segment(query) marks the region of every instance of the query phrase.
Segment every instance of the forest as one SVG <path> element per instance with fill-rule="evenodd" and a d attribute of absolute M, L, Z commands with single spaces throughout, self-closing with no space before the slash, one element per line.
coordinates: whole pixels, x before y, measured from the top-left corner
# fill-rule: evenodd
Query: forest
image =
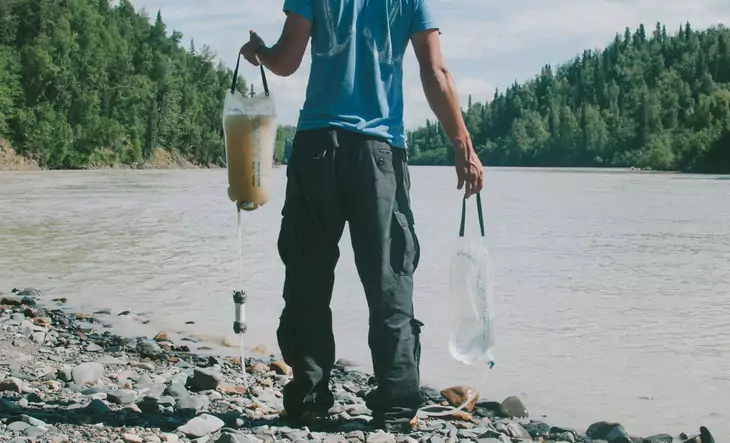
<path fill-rule="evenodd" d="M 469 101 L 462 110 L 476 150 L 485 165 L 499 166 L 590 167 L 631 167 L 656 170 L 672 170 L 701 173 L 730 173 L 730 31 L 722 26 L 701 31 L 693 30 L 690 23 L 683 24 L 675 35 L 668 35 L 665 25 L 658 23 L 649 36 L 643 25 L 633 32 L 628 28 L 602 50 L 588 50 L 561 66 L 544 66 L 539 74 L 523 84 L 514 84 L 482 103 Z M 411 164 L 453 164 L 452 150 L 439 124 L 427 120 L 425 126 L 409 132 L 407 140 Z"/>
<path fill-rule="evenodd" d="M 196 46 L 192 39 L 185 44 L 181 31 L 168 30 L 159 11 L 154 19 L 134 9 L 129 0 L 120 0 L 113 5 L 107 0 L 3 0 L 0 4 L 0 143 L 4 139 L 20 154 L 51 170 L 145 164 L 158 152 L 165 151 L 201 167 L 223 166 L 225 155 L 220 116 L 224 95 L 234 75 L 206 45 Z M 671 36 L 659 22 L 649 37 L 643 25 L 633 32 L 628 28 L 602 50 L 588 50 L 560 67 L 544 66 L 538 75 L 521 84 L 516 83 L 484 100 L 465 103 L 463 113 L 483 164 L 495 166 L 627 167 L 694 172 L 730 172 L 730 31 L 723 26 L 695 32 L 689 23 L 683 25 Z M 452 150 L 439 124 L 428 120 L 425 125 L 407 134 L 411 165 L 453 165 Z M 277 133 L 276 161 L 285 162 L 295 128 L 281 125 Z M 244 78 L 236 79 L 239 91 L 248 91 Z"/>
<path fill-rule="evenodd" d="M 233 79 L 233 72 L 215 59 L 216 55 L 205 45 L 197 47 L 192 39 L 185 48 L 180 31 L 169 32 L 159 12 L 154 20 L 135 10 L 129 0 L 121 0 L 113 7 L 108 0 L 1 0 L 0 5 L 0 139 L 7 139 L 18 153 L 35 160 L 44 168 L 63 169 L 142 164 L 159 149 L 165 149 L 199 166 L 222 166 L 225 158 L 221 118 L 223 98 Z M 282 159 L 286 139 L 291 137 L 292 127 L 281 126 L 277 143 L 277 158 Z M 244 79 L 238 78 L 238 89 L 244 93 L 248 91 Z"/>

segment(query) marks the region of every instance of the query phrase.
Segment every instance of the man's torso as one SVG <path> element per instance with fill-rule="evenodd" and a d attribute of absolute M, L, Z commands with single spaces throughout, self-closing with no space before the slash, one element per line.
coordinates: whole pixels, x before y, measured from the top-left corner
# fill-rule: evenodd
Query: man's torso
<path fill-rule="evenodd" d="M 309 129 L 328 126 L 336 126 L 383 138 L 394 146 L 404 147 L 402 65 L 412 28 L 416 0 L 310 0 L 313 23 L 311 46 L 312 63 L 305 104 L 300 114 L 299 129 Z"/>

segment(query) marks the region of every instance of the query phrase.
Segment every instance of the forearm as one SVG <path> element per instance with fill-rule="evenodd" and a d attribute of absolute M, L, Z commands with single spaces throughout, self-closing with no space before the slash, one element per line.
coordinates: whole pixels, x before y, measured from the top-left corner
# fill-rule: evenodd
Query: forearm
<path fill-rule="evenodd" d="M 262 45 L 256 53 L 261 64 L 262 64 L 274 74 L 283 77 L 287 77 L 293 74 L 299 66 L 293 66 L 287 58 L 282 50 L 280 45 L 278 43 L 270 47 Z"/>
<path fill-rule="evenodd" d="M 458 100 L 458 95 L 452 77 L 446 68 L 427 68 L 421 70 L 421 79 L 425 95 L 430 107 L 436 116 L 448 138 L 455 149 L 464 149 L 468 144 L 470 137 L 464 121 Z"/>

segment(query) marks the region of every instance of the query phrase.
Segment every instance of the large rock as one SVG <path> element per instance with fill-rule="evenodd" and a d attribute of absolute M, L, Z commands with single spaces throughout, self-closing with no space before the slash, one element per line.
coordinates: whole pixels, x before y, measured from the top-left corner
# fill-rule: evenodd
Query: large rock
<path fill-rule="evenodd" d="M 501 414 L 507 417 L 525 418 L 529 418 L 529 413 L 522 401 L 517 396 L 512 396 L 505 399 L 500 405 L 499 409 Z"/>
<path fill-rule="evenodd" d="M 595 440 L 605 440 L 609 443 L 633 443 L 627 432 L 620 423 L 602 421 L 593 424 L 586 430 L 586 436 Z"/>
<path fill-rule="evenodd" d="M 75 383 L 81 385 L 88 383 L 95 383 L 104 376 L 105 370 L 104 365 L 97 363 L 83 363 L 73 368 L 72 373 L 72 378 Z"/>
<path fill-rule="evenodd" d="M 0 382 L 0 392 L 6 391 L 13 392 L 21 393 L 25 391 L 27 387 L 26 383 L 18 378 L 14 377 L 10 377 Z"/>
<path fill-rule="evenodd" d="M 441 390 L 441 394 L 452 407 L 459 407 L 467 401 L 470 395 L 475 395 L 463 409 L 467 411 L 473 411 L 476 404 L 479 399 L 479 394 L 473 388 L 466 386 L 455 386 Z"/>
<path fill-rule="evenodd" d="M 136 350 L 140 355 L 140 356 L 152 359 L 156 359 L 160 357 L 163 352 L 160 346 L 154 341 L 144 340 L 146 341 L 140 341 L 136 346 Z"/>
<path fill-rule="evenodd" d="M 112 391 L 107 394 L 107 398 L 110 402 L 122 405 L 127 405 L 135 402 L 137 398 L 137 394 L 135 390 L 123 389 L 121 390 L 116 390 Z"/>
<path fill-rule="evenodd" d="M 179 427 L 178 430 L 191 438 L 199 438 L 205 436 L 217 431 L 224 426 L 224 422 L 220 419 L 214 416 L 207 414 L 203 414 L 192 419 L 185 424 Z"/>
<path fill-rule="evenodd" d="M 178 398 L 175 407 L 181 415 L 188 416 L 193 416 L 197 413 L 206 409 L 209 407 L 210 401 L 208 397 L 204 395 L 186 395 Z"/>
<path fill-rule="evenodd" d="M 520 424 L 516 422 L 509 422 L 507 425 L 507 430 L 509 434 L 512 438 L 531 441 L 532 437 L 528 431 Z"/>
<path fill-rule="evenodd" d="M 223 380 L 222 374 L 213 370 L 205 368 L 195 368 L 193 378 L 191 383 L 194 388 L 201 391 L 206 390 L 213 390 L 217 388 Z"/>

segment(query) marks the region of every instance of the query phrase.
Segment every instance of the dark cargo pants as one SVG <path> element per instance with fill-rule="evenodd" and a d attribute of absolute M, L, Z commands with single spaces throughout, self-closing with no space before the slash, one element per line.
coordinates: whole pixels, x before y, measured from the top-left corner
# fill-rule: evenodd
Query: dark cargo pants
<path fill-rule="evenodd" d="M 379 139 L 344 130 L 332 128 L 300 131 L 295 136 L 287 172 L 286 195 L 278 244 L 279 253 L 286 269 L 283 295 L 285 302 L 277 334 L 284 361 L 293 368 L 293 380 L 284 388 L 284 408 L 294 417 L 307 413 L 323 414 L 334 405 L 334 399 L 328 385 L 335 358 L 335 347 L 330 306 L 333 288 L 335 267 L 339 257 L 338 244 L 347 221 L 356 264 L 369 307 L 369 342 L 377 387 L 367 398 L 367 405 L 373 412 L 375 423 L 390 429 L 405 424 L 414 417 L 421 403 L 419 392 L 420 329 L 423 324 L 414 318 L 413 299 L 413 274 L 418 264 L 420 251 L 409 199 L 410 180 L 405 150 L 392 147 Z"/>

